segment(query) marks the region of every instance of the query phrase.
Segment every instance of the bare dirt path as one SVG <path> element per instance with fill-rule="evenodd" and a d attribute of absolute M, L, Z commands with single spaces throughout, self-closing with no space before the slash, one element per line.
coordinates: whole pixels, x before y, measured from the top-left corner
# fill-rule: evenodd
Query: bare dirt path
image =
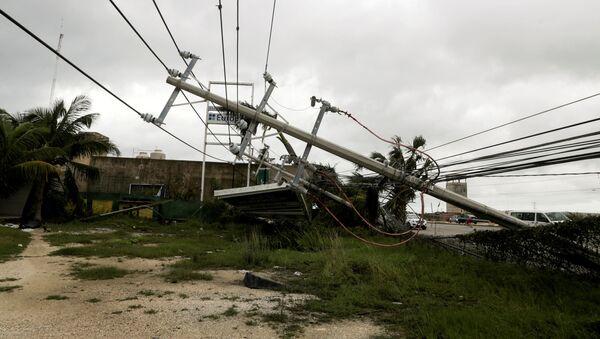
<path fill-rule="evenodd" d="M 275 325 L 264 322 L 259 314 L 276 313 L 284 307 L 304 300 L 309 296 L 299 295 L 286 295 L 273 291 L 249 289 L 240 284 L 244 273 L 235 271 L 212 271 L 213 281 L 171 284 L 164 281 L 160 275 L 168 261 L 160 260 L 113 258 L 96 258 L 90 259 L 48 256 L 50 252 L 56 249 L 43 240 L 42 231 L 34 231 L 32 235 L 32 241 L 19 258 L 0 264 L 0 279 L 15 278 L 19 280 L 0 283 L 1 286 L 16 285 L 22 286 L 10 292 L 0 293 L 0 338 L 50 338 L 57 337 L 98 338 L 104 337 L 117 338 L 264 338 L 279 337 L 286 333 L 285 327 L 295 325 L 289 322 Z M 302 323 L 302 332 L 292 332 L 304 338 L 367 338 L 383 333 L 382 329 L 367 321 L 357 320 L 322 324 Z M 74 263 L 87 263 L 116 266 L 136 272 L 120 278 L 110 280 L 88 281 L 77 280 L 68 275 Z M 47 300 L 49 296 L 68 297 L 62 300 Z"/>

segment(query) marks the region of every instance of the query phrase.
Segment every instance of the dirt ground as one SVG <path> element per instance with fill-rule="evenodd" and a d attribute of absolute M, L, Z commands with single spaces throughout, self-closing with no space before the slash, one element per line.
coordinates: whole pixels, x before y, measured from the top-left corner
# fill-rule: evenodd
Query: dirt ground
<path fill-rule="evenodd" d="M 286 333 L 284 328 L 292 323 L 279 324 L 265 323 L 256 313 L 278 313 L 282 307 L 302 302 L 312 296 L 283 294 L 275 291 L 248 289 L 241 284 L 244 272 L 232 271 L 211 271 L 214 280 L 173 284 L 166 282 L 160 276 L 169 260 L 113 258 L 83 258 L 48 256 L 50 252 L 56 249 L 43 240 L 42 232 L 37 230 L 32 233 L 32 242 L 17 259 L 0 264 L 0 279 L 15 278 L 19 280 L 0 283 L 0 286 L 18 285 L 22 287 L 9 292 L 0 292 L 0 338 L 46 338 L 59 337 L 98 338 L 102 337 L 155 338 L 262 338 L 280 337 Z M 382 329 L 365 320 L 344 321 L 322 324 L 310 320 L 301 324 L 303 331 L 295 333 L 303 338 L 366 338 L 384 334 Z M 109 265 L 137 271 L 124 277 L 110 280 L 84 281 L 70 277 L 71 266 L 76 263 L 87 263 Z M 65 300 L 47 300 L 50 295 L 66 296 Z M 223 313 L 234 305 L 235 315 Z"/>

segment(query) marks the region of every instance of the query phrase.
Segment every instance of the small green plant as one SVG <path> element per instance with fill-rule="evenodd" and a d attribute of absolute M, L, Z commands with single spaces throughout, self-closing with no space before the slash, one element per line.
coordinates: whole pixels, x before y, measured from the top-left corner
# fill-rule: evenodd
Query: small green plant
<path fill-rule="evenodd" d="M 11 292 L 16 289 L 23 287 L 18 285 L 17 285 L 14 285 L 10 286 L 0 286 L 0 292 Z"/>
<path fill-rule="evenodd" d="M 158 311 L 153 309 L 147 309 L 149 310 L 145 310 L 144 313 L 147 314 L 154 314 L 158 313 Z"/>
<path fill-rule="evenodd" d="M 8 277 L 6 278 L 2 278 L 1 277 L 0 282 L 11 282 L 19 280 L 18 278 Z"/>
<path fill-rule="evenodd" d="M 117 299 L 117 301 L 123 301 L 136 300 L 139 298 L 136 296 L 129 296 L 131 297 L 126 297 L 121 299 Z"/>
<path fill-rule="evenodd" d="M 245 325 L 250 326 L 256 326 L 259 324 L 254 320 L 247 320 L 245 323 Z"/>
<path fill-rule="evenodd" d="M 151 290 L 142 290 L 138 292 L 139 295 L 148 296 L 152 296 L 156 295 L 156 292 Z"/>
<path fill-rule="evenodd" d="M 181 299 L 185 299 L 189 298 L 189 295 L 188 295 L 184 293 L 179 293 L 178 295 Z"/>
<path fill-rule="evenodd" d="M 30 234 L 16 229 L 1 227 L 0 230 L 0 263 L 8 260 L 12 258 L 16 255 L 20 253 L 26 248 L 30 241 Z"/>
<path fill-rule="evenodd" d="M 211 319 L 211 320 L 215 320 L 219 319 L 219 316 L 215 314 L 210 315 L 204 316 L 204 318 Z"/>
<path fill-rule="evenodd" d="M 144 307 L 140 304 L 136 304 L 134 305 L 130 305 L 129 304 L 128 309 L 139 309 Z"/>
<path fill-rule="evenodd" d="M 263 266 L 267 265 L 270 261 L 270 250 L 268 240 L 255 229 L 250 233 L 250 235 L 243 244 L 242 251 L 242 263 L 248 267 L 252 267 Z"/>
<path fill-rule="evenodd" d="M 67 296 L 59 295 L 50 295 L 45 298 L 47 300 L 63 300 L 70 299 Z"/>
<path fill-rule="evenodd" d="M 87 267 L 83 267 L 80 265 L 76 265 L 73 267 L 72 276 L 73 276 L 79 279 L 86 280 L 105 280 L 117 278 L 122 277 L 130 273 L 129 271 L 110 266 Z"/>
<path fill-rule="evenodd" d="M 101 299 L 97 298 L 89 298 L 91 299 L 87 299 L 86 302 L 93 303 L 97 303 L 101 301 Z"/>
<path fill-rule="evenodd" d="M 210 273 L 204 272 L 197 272 L 192 269 L 188 268 L 180 267 L 174 267 L 176 268 L 171 268 L 169 272 L 164 276 L 166 281 L 172 283 L 176 283 L 181 281 L 185 281 L 202 280 L 208 281 L 213 279 L 213 277 Z"/>
<path fill-rule="evenodd" d="M 224 312 L 223 313 L 224 316 L 231 317 L 236 315 L 240 312 L 236 309 L 236 305 L 232 305 Z"/>

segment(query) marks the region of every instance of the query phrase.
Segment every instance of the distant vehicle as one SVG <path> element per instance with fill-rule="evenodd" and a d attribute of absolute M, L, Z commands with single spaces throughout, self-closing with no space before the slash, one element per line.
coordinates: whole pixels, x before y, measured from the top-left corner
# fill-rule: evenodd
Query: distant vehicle
<path fill-rule="evenodd" d="M 460 215 L 457 215 L 456 222 L 460 224 L 460 223 L 469 224 L 477 224 L 480 220 L 473 215 L 471 214 L 464 214 Z"/>
<path fill-rule="evenodd" d="M 422 229 L 426 229 L 427 221 L 414 213 L 411 212 L 406 214 L 406 226 L 407 226 L 412 229 L 418 228 Z"/>
<path fill-rule="evenodd" d="M 448 221 L 452 223 L 458 223 L 458 221 L 459 215 L 454 215 L 450 217 L 449 217 Z"/>
<path fill-rule="evenodd" d="M 564 213 L 560 212 L 550 212 L 528 211 L 509 211 L 508 214 L 524 221 L 531 226 L 538 226 L 552 224 L 556 224 L 564 222 L 570 220 Z"/>

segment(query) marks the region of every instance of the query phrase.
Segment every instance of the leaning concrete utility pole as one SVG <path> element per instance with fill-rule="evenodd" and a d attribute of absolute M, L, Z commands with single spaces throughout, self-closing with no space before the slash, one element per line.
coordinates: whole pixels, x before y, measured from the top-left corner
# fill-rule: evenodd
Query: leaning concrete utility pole
<path fill-rule="evenodd" d="M 289 135 L 314 146 L 394 180 L 405 184 L 410 187 L 469 211 L 479 214 L 507 228 L 516 229 L 527 227 L 526 223 L 502 212 L 427 182 L 397 169 L 376 161 L 312 134 L 270 117 L 255 110 L 235 103 L 215 94 L 188 83 L 183 80 L 169 76 L 166 82 L 175 87 L 201 97 L 222 107 L 227 107 L 231 110 L 257 122 L 273 128 L 282 133 Z"/>

